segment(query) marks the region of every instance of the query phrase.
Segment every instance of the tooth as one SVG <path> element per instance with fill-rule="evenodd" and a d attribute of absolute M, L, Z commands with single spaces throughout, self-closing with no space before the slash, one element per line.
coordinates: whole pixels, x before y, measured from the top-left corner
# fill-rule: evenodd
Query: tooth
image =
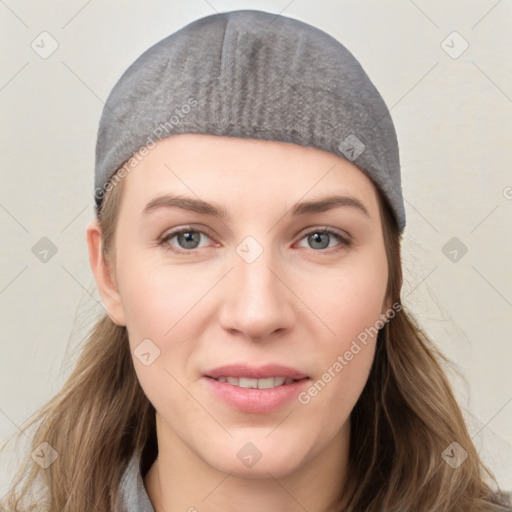
<path fill-rule="evenodd" d="M 216 380 L 220 382 L 226 382 L 240 387 L 254 389 L 268 389 L 281 386 L 284 384 L 288 384 L 294 382 L 294 379 L 290 378 L 278 377 L 271 377 L 259 379 L 240 377 L 242 378 L 232 377 L 226 377 L 222 376 L 216 379 Z"/>
<path fill-rule="evenodd" d="M 279 378 L 270 377 L 268 378 L 258 379 L 257 382 L 257 387 L 260 389 L 264 389 L 271 388 L 275 386 L 280 384 L 277 382 Z"/>
<path fill-rule="evenodd" d="M 241 378 L 239 379 L 239 383 L 237 384 L 241 387 L 246 388 L 258 388 L 258 379 L 246 378 Z"/>

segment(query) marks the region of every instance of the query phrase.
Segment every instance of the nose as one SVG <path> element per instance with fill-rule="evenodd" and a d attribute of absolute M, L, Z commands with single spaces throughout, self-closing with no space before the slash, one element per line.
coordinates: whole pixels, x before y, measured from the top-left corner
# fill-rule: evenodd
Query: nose
<path fill-rule="evenodd" d="M 296 320 L 296 316 L 293 301 L 295 297 L 287 283 L 287 274 L 281 266 L 270 255 L 270 251 L 264 251 L 262 255 L 255 261 L 248 263 L 236 255 L 233 269 L 226 278 L 225 296 L 220 313 L 220 320 L 221 326 L 232 334 L 241 334 L 250 339 L 263 340 L 290 330 Z"/>

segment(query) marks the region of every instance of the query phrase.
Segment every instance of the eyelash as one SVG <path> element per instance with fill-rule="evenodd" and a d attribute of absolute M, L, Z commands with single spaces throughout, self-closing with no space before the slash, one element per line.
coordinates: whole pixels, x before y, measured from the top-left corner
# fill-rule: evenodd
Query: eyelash
<path fill-rule="evenodd" d="M 335 237 L 340 242 L 339 246 L 317 250 L 311 249 L 316 252 L 327 254 L 331 254 L 343 248 L 348 248 L 352 245 L 352 241 L 347 237 L 345 237 L 336 232 L 325 227 L 320 228 L 316 228 L 307 232 L 302 235 L 301 240 L 313 234 L 328 234 Z M 164 250 L 179 254 L 194 254 L 200 249 L 192 249 L 188 250 L 182 249 L 177 250 L 170 247 L 169 241 L 178 235 L 185 233 L 190 233 L 190 232 L 202 234 L 210 238 L 206 232 L 202 230 L 191 228 L 193 227 L 186 227 L 177 229 L 167 234 L 159 240 L 159 245 L 163 247 Z"/>

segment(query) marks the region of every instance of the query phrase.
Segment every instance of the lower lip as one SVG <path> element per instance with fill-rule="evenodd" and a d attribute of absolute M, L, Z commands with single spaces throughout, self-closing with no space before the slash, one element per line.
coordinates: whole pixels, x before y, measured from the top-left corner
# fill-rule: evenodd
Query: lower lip
<path fill-rule="evenodd" d="M 306 378 L 276 387 L 264 389 L 244 388 L 225 382 L 221 382 L 209 377 L 203 377 L 206 381 L 215 395 L 231 406 L 242 412 L 255 413 L 267 413 L 279 409 L 296 397 L 306 385 L 310 379 Z"/>

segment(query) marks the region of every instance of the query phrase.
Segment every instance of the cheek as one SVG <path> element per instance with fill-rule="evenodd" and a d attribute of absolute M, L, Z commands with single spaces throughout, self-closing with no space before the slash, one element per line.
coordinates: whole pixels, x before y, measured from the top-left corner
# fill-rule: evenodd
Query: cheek
<path fill-rule="evenodd" d="M 128 329 L 133 340 L 147 338 L 154 339 L 157 344 L 163 348 L 175 337 L 177 332 L 183 337 L 183 329 L 190 324 L 190 320 L 198 310 L 202 299 L 212 285 L 212 279 L 211 270 L 198 268 L 193 270 L 179 265 L 164 265 L 161 261 L 153 264 L 150 258 L 133 259 L 120 262 L 118 271 L 119 279 L 122 284 L 121 298 Z"/>
<path fill-rule="evenodd" d="M 322 320 L 324 325 L 323 331 L 324 349 L 332 355 L 332 351 L 342 353 L 349 348 L 351 341 L 356 339 L 359 335 L 363 338 L 368 329 L 375 326 L 383 310 L 387 285 L 387 266 L 384 254 L 376 254 L 369 257 L 354 258 L 354 264 L 347 264 L 335 269 L 309 277 L 305 283 L 302 292 L 303 296 L 308 298 L 307 303 L 315 315 Z M 377 328 L 383 325 L 379 321 Z"/>
<path fill-rule="evenodd" d="M 378 331 L 383 325 L 382 317 L 387 281 L 387 265 L 377 256 L 361 265 L 346 266 L 337 270 L 329 276 L 312 278 L 306 282 L 307 291 L 304 287 L 302 293 L 309 298 L 308 304 L 324 325 L 318 328 L 315 354 L 319 361 L 320 373 L 316 375 L 313 384 L 299 397 L 299 403 L 310 410 L 310 416 L 315 417 L 322 423 L 331 427 L 333 432 L 346 420 L 359 397 L 367 381 L 374 357 Z"/>
<path fill-rule="evenodd" d="M 185 381 L 188 367 L 187 362 L 196 349 L 196 341 L 206 320 L 203 298 L 211 286 L 211 272 L 190 271 L 182 266 L 151 265 L 151 262 L 141 260 L 141 264 L 125 268 L 126 272 L 122 296 L 135 370 L 140 384 L 145 394 L 157 410 L 164 412 L 167 419 L 178 418 L 186 424 L 201 412 L 194 404 L 183 385 Z M 139 357 L 141 342 L 150 339 L 147 352 L 159 354 L 147 367 Z"/>
<path fill-rule="evenodd" d="M 190 403 L 190 397 L 182 386 L 188 367 L 187 363 L 197 349 L 197 340 L 205 325 L 209 320 L 205 296 L 218 278 L 212 275 L 212 269 L 203 267 L 192 270 L 179 265 L 152 264 L 151 258 L 141 258 L 123 262 L 119 266 L 119 277 L 123 285 L 121 294 L 133 360 L 139 382 L 146 395 L 157 410 L 164 411 L 172 417 L 180 417 L 184 414 L 194 414 L 194 408 Z M 152 362 L 146 367 L 147 358 Z M 149 352 L 151 356 L 141 356 Z"/>

